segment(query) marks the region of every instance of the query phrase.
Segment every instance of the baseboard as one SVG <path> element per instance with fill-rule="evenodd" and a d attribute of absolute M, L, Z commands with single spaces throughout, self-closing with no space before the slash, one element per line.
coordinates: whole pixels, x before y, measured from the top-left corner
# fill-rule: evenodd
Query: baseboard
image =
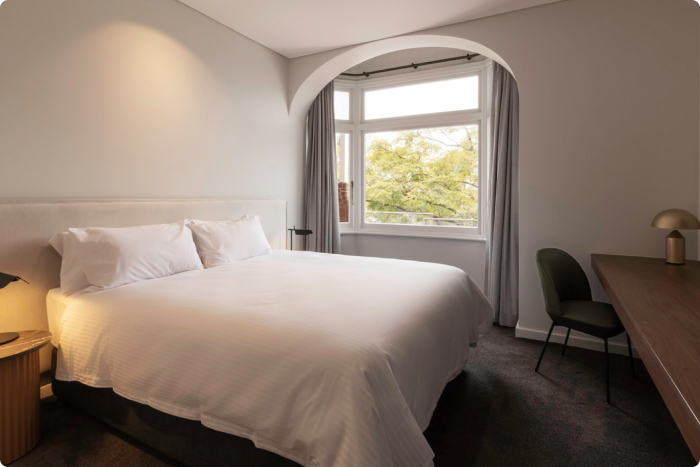
<path fill-rule="evenodd" d="M 569 346 L 604 352 L 604 343 L 602 340 L 572 331 L 567 345 Z M 548 331 L 529 329 L 520 327 L 520 323 L 516 326 L 515 335 L 518 338 L 522 338 L 542 341 L 546 340 Z M 609 352 L 627 356 L 628 352 L 627 344 L 609 341 Z M 556 343 L 563 344 L 566 336 L 566 328 L 557 326 L 552 333 L 550 341 Z M 633 354 L 636 358 L 640 358 L 636 350 L 633 345 Z"/>
<path fill-rule="evenodd" d="M 40 387 L 40 398 L 43 399 L 53 396 L 52 387 L 50 383 L 44 385 Z"/>
<path fill-rule="evenodd" d="M 53 395 L 51 383 L 52 379 L 51 378 L 51 370 L 47 370 L 40 374 L 39 387 L 40 385 L 40 398 L 43 399 L 49 397 Z"/>

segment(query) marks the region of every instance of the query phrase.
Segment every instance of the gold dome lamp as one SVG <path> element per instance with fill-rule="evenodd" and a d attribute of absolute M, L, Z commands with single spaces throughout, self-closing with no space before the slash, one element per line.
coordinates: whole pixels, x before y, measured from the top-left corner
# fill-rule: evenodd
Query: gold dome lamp
<path fill-rule="evenodd" d="M 671 209 L 660 212 L 653 220 L 651 227 L 667 229 L 673 229 L 671 233 L 666 237 L 666 263 L 676 265 L 681 265 L 685 264 L 685 239 L 679 230 L 700 230 L 700 222 L 697 217 L 687 211 L 680 209 Z"/>

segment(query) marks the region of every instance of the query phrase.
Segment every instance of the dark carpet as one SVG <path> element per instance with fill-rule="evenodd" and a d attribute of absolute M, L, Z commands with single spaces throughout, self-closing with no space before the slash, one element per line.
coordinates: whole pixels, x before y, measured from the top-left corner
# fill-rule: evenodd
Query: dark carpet
<path fill-rule="evenodd" d="M 542 343 L 514 338 L 514 330 L 495 327 L 473 353 L 463 373 L 447 386 L 428 429 L 425 434 L 436 455 L 435 467 L 470 466 L 606 466 L 625 467 L 694 466 L 695 462 L 641 361 L 636 359 L 637 380 L 632 378 L 628 358 L 611 354 L 611 379 L 612 405 L 605 404 L 604 354 L 570 347 L 565 356 L 561 355 L 562 345 L 550 344 L 538 375 L 533 371 Z M 42 405 L 43 439 L 36 449 L 14 463 L 13 467 L 38 466 L 95 467 L 122 466 L 176 466 L 174 462 L 113 430 L 104 424 L 59 401 L 49 400 Z"/>

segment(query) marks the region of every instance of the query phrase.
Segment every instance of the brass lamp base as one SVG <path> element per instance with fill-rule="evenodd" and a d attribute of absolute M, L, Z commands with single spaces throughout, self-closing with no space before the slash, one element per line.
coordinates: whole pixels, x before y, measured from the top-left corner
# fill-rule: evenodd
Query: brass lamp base
<path fill-rule="evenodd" d="M 685 265 L 685 239 L 681 233 L 677 230 L 673 230 L 666 238 L 666 263 L 676 265 Z"/>

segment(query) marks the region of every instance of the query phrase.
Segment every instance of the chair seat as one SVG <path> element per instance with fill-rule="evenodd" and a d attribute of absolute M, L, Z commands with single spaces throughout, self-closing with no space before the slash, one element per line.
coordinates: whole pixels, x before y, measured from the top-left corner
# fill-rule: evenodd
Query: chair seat
<path fill-rule="evenodd" d="M 551 315 L 553 321 L 560 325 L 568 327 L 574 330 L 598 337 L 603 339 L 613 337 L 620 334 L 624 331 L 624 327 L 616 314 L 612 305 L 601 302 L 582 300 L 570 300 L 560 302 L 560 307 L 561 315 Z"/>

